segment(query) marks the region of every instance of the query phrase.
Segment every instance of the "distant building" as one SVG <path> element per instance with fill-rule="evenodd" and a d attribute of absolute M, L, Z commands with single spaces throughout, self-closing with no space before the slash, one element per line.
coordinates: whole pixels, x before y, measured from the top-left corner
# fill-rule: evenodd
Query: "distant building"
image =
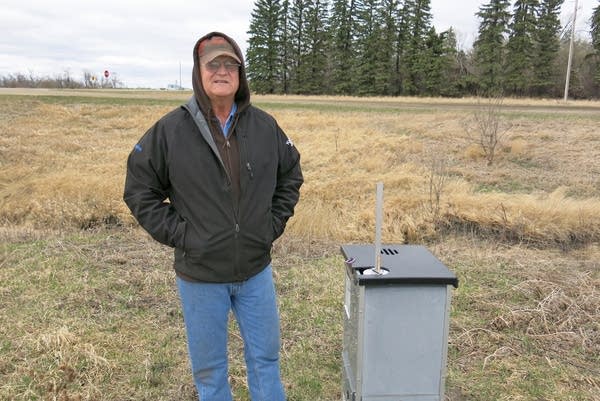
<path fill-rule="evenodd" d="M 168 90 L 184 90 L 184 88 L 178 84 L 176 83 L 174 84 L 168 84 L 167 89 Z"/>

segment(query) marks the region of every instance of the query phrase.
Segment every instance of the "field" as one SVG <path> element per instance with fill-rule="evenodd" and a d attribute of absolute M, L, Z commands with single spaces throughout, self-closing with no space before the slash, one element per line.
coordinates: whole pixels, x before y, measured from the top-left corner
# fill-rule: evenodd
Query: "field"
<path fill-rule="evenodd" d="M 359 98 L 256 96 L 252 102 L 274 115 L 301 152 L 305 181 L 297 211 L 273 252 L 282 323 L 282 369 L 289 400 L 340 400 L 343 284 L 343 263 L 338 246 L 347 243 L 371 243 L 374 235 L 375 182 L 385 184 L 383 242 L 424 244 L 459 277 L 460 284 L 453 292 L 448 355 L 447 400 L 482 400 L 600 400 L 600 107 L 600 102 L 570 102 L 505 99 L 498 106 L 478 99 Z M 171 250 L 154 243 L 134 222 L 121 200 L 126 158 L 136 141 L 155 120 L 189 98 L 188 92 L 0 90 L 0 400 L 195 400 L 174 279 Z M 492 110 L 501 132 L 493 162 L 489 164 L 480 145 L 476 120 L 481 110 Z M 231 382 L 238 400 L 247 400 L 241 340 L 232 326 L 230 356 Z"/>

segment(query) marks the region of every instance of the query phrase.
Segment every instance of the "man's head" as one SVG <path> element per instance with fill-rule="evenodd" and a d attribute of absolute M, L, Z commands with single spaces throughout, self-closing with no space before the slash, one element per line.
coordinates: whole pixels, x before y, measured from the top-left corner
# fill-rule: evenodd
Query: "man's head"
<path fill-rule="evenodd" d="M 210 103 L 228 101 L 234 96 L 234 101 L 240 105 L 249 104 L 250 94 L 248 82 L 246 77 L 242 51 L 234 40 L 226 34 L 213 31 L 201 37 L 196 43 L 193 50 L 194 64 L 192 75 L 192 83 L 195 96 L 201 108 L 205 110 L 211 107 Z"/>
<path fill-rule="evenodd" d="M 213 102 L 228 99 L 232 102 L 239 87 L 239 70 L 241 62 L 233 47 L 229 41 L 223 37 L 215 35 L 207 38 L 199 43 L 198 48 L 198 54 L 200 65 L 200 72 L 202 85 L 207 96 Z"/>

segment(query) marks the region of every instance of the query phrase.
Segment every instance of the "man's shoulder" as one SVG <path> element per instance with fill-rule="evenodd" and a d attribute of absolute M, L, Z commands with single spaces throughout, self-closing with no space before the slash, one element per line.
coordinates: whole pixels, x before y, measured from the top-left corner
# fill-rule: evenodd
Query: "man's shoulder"
<path fill-rule="evenodd" d="M 165 114 L 161 117 L 159 121 L 162 121 L 166 123 L 176 123 L 180 121 L 190 114 L 181 106 L 178 106 Z"/>
<path fill-rule="evenodd" d="M 190 119 L 189 114 L 182 106 L 175 108 L 165 114 L 156 122 L 156 126 L 160 128 L 169 130 L 178 126 L 185 121 Z"/>

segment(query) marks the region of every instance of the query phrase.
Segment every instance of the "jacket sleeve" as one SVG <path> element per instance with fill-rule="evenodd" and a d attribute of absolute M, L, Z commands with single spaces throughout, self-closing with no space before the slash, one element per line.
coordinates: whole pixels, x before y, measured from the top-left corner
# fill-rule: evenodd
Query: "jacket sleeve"
<path fill-rule="evenodd" d="M 303 177 L 300 164 L 300 155 L 294 144 L 277 125 L 278 135 L 278 149 L 279 157 L 277 179 L 275 190 L 272 200 L 272 212 L 274 220 L 273 225 L 275 239 L 283 234 L 287 221 L 294 213 L 294 209 L 299 199 L 300 193 L 300 188 L 303 183 Z"/>
<path fill-rule="evenodd" d="M 183 248 L 185 231 L 185 223 L 168 200 L 170 184 L 168 173 L 167 153 L 168 149 L 165 136 L 164 128 L 160 121 L 148 130 L 134 147 L 127 160 L 127 168 L 123 199 L 140 225 L 157 241 L 166 245 L 173 247 Z"/>

